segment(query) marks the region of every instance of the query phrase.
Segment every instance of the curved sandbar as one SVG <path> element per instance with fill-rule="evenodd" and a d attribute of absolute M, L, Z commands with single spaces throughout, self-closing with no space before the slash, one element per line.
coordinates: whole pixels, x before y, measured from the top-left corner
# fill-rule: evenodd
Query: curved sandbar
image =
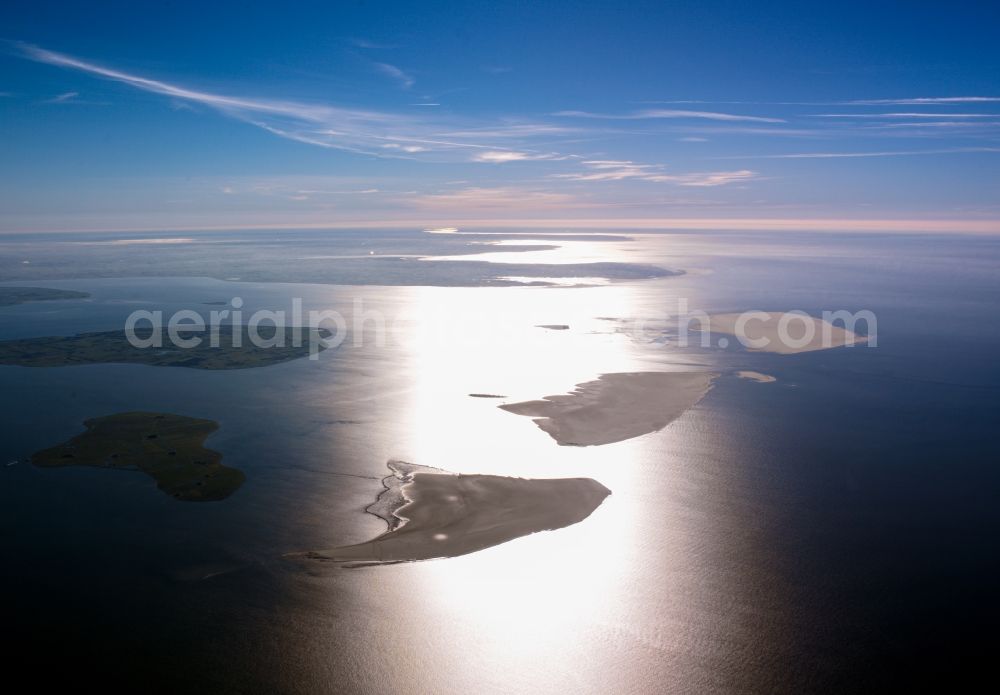
<path fill-rule="evenodd" d="M 11 287 L 0 287 L 0 306 L 10 306 L 30 302 L 76 299 L 90 298 L 90 293 L 69 290 L 35 287 Z"/>
<path fill-rule="evenodd" d="M 260 325 L 255 334 L 263 341 L 279 341 L 273 346 L 255 344 L 246 325 L 234 332 L 231 326 L 221 326 L 216 347 L 212 347 L 209 331 L 179 331 L 180 336 L 185 339 L 197 337 L 202 339 L 198 346 L 185 348 L 172 344 L 165 330 L 159 347 L 135 347 L 129 341 L 125 331 L 116 331 L 85 333 L 72 336 L 56 336 L 0 341 L 0 364 L 30 367 L 56 367 L 80 365 L 120 363 L 216 370 L 243 369 L 268 366 L 304 357 L 310 354 L 310 344 L 317 353 L 327 348 L 321 339 L 332 335 L 325 329 L 276 329 L 272 326 Z M 136 338 L 147 340 L 153 332 L 147 328 L 135 330 Z M 295 330 L 300 331 L 299 346 L 295 345 Z"/>
<path fill-rule="evenodd" d="M 758 383 L 772 383 L 777 381 L 776 377 L 756 371 L 748 370 L 741 370 L 736 372 L 736 376 L 741 379 L 749 380 Z"/>
<path fill-rule="evenodd" d="M 534 422 L 561 445 L 587 446 L 613 443 L 660 430 L 702 399 L 718 374 L 709 372 L 633 372 L 603 374 L 596 380 L 580 384 L 569 394 L 548 396 L 542 400 L 500 405 L 503 410 L 536 418 Z"/>
<path fill-rule="evenodd" d="M 867 343 L 868 337 L 834 325 L 819 318 L 791 312 L 747 312 L 743 313 L 716 314 L 709 316 L 709 332 L 734 336 L 747 350 L 781 354 L 795 354 Z M 784 320 L 787 340 L 781 334 L 781 327 Z"/>
<path fill-rule="evenodd" d="M 221 465 L 221 453 L 203 447 L 203 441 L 219 427 L 214 421 L 169 414 L 141 412 L 126 412 L 84 421 L 87 431 L 60 445 L 38 452 L 31 457 L 31 463 L 40 467 L 88 466 L 140 471 L 154 478 L 159 489 L 177 499 L 187 501 L 214 501 L 226 498 L 242 485 L 246 477 L 240 470 Z"/>
<path fill-rule="evenodd" d="M 385 519 L 390 529 L 372 541 L 294 555 L 311 559 L 359 565 L 404 562 L 464 555 L 540 531 L 559 529 L 579 522 L 588 517 L 611 492 L 593 479 L 528 479 L 487 475 L 464 475 L 392 460 L 388 465 L 393 474 L 382 480 L 385 489 L 366 511 Z"/>

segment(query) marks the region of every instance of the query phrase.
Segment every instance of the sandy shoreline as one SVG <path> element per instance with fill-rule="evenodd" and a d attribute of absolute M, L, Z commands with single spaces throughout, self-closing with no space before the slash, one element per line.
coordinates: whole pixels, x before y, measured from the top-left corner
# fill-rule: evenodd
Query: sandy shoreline
<path fill-rule="evenodd" d="M 580 384 L 569 394 L 549 396 L 545 399 L 497 406 L 506 411 L 535 418 L 534 422 L 561 445 L 590 446 L 618 442 L 662 429 L 702 399 L 718 375 L 710 372 L 632 372 L 604 374 L 596 380 Z"/>
<path fill-rule="evenodd" d="M 464 555 L 537 532 L 562 528 L 579 522 L 588 517 L 611 492 L 593 479 L 528 479 L 486 475 L 457 474 L 417 465 L 393 461 L 388 464 L 392 474 L 383 480 L 384 490 L 366 510 L 386 520 L 390 530 L 370 541 L 292 556 L 341 563 L 347 566 L 404 562 Z"/>
<path fill-rule="evenodd" d="M 868 338 L 815 317 L 789 312 L 759 312 L 716 314 L 709 316 L 709 332 L 735 337 L 747 350 L 780 354 L 795 354 L 867 343 Z M 786 322 L 784 329 L 788 340 L 782 340 L 782 321 Z M 811 332 L 811 338 L 806 339 L 807 331 Z"/>

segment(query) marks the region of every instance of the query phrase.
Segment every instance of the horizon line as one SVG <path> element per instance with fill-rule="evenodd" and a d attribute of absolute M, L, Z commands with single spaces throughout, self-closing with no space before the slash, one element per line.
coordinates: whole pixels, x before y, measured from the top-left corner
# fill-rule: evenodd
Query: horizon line
<path fill-rule="evenodd" d="M 473 228 L 504 228 L 547 229 L 565 227 L 593 230 L 692 231 L 853 232 L 859 233 L 950 234 L 1000 235 L 1000 219 L 826 218 L 587 218 L 457 219 L 443 221 L 439 219 L 355 220 L 315 223 L 255 224 L 135 226 L 20 229 L 0 229 L 0 236 L 40 234 L 203 232 L 249 230 L 342 230 L 351 228 L 381 230 L 408 228 L 423 230 L 442 227 Z"/>

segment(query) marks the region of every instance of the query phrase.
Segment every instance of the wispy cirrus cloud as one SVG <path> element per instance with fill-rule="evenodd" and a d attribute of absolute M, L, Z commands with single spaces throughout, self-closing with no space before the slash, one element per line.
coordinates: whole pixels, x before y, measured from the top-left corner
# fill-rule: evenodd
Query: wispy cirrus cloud
<path fill-rule="evenodd" d="M 497 137 L 523 142 L 525 151 L 531 149 L 531 140 L 543 134 L 550 137 L 560 134 L 560 128 L 545 124 L 476 121 L 432 116 L 430 112 L 420 115 L 349 108 L 323 103 L 294 100 L 226 95 L 187 87 L 104 66 L 65 54 L 22 43 L 15 45 L 16 51 L 24 58 L 121 83 L 142 91 L 165 96 L 172 103 L 200 104 L 227 116 L 252 124 L 274 135 L 305 144 L 380 157 L 407 157 L 420 156 L 427 159 L 468 161 L 468 152 L 482 150 L 504 150 L 495 143 Z"/>
<path fill-rule="evenodd" d="M 555 138 L 573 135 L 581 135 L 589 131 L 583 129 L 545 123 L 500 123 L 477 127 L 467 127 L 441 133 L 445 137 L 478 139 L 485 138 L 498 140 L 542 138 Z"/>
<path fill-rule="evenodd" d="M 904 129 L 912 128 L 917 129 L 934 129 L 956 131 L 980 131 L 993 129 L 1000 125 L 1000 121 L 979 121 L 967 120 L 953 121 L 939 120 L 930 121 L 884 123 L 872 124 L 866 127 L 877 130 Z"/>
<path fill-rule="evenodd" d="M 927 138 L 947 139 L 956 137 L 967 138 L 979 137 L 986 145 L 995 142 L 1000 132 L 1000 113 L 970 111 L 952 112 L 938 105 L 941 110 L 929 111 L 885 111 L 871 112 L 866 110 L 803 114 L 815 122 L 826 122 L 832 136 L 841 137 L 850 135 L 868 138 Z"/>
<path fill-rule="evenodd" d="M 69 92 L 62 93 L 44 101 L 44 103 L 53 104 L 58 104 L 72 102 L 79 96 L 79 92 L 75 91 L 67 91 Z"/>
<path fill-rule="evenodd" d="M 936 118 L 959 119 L 1000 118 L 1000 114 L 992 113 L 966 113 L 932 112 L 896 112 L 894 113 L 841 113 L 809 114 L 810 117 L 819 118 L 877 119 L 919 118 L 938 119 Z"/>
<path fill-rule="evenodd" d="M 670 128 L 671 132 L 699 136 L 736 136 L 743 135 L 760 136 L 760 138 L 806 138 L 825 137 L 829 135 L 830 129 L 818 127 L 805 128 L 783 127 L 749 126 L 720 124 L 716 125 L 687 126 Z"/>
<path fill-rule="evenodd" d="M 659 165 L 641 164 L 626 160 L 589 160 L 581 163 L 590 171 L 553 175 L 553 178 L 558 178 L 579 181 L 618 181 L 630 179 L 637 179 L 649 181 L 657 181 L 662 174 L 663 167 Z"/>
<path fill-rule="evenodd" d="M 535 161 L 549 160 L 550 161 L 558 161 L 575 158 L 577 158 L 571 155 L 562 155 L 554 153 L 541 153 L 506 150 L 490 150 L 478 153 L 473 156 L 473 161 L 498 164 L 512 162 Z"/>
<path fill-rule="evenodd" d="M 381 147 L 386 150 L 396 150 L 411 154 L 425 152 L 429 149 L 423 145 L 406 144 L 408 145 L 390 142 L 382 145 Z"/>
<path fill-rule="evenodd" d="M 957 96 L 955 97 L 929 97 L 907 98 L 856 100 L 852 100 L 838 103 L 856 105 L 914 105 L 947 104 L 992 103 L 1000 103 L 1000 97 L 988 96 Z"/>
<path fill-rule="evenodd" d="M 955 148 L 948 148 L 917 150 L 900 150 L 857 152 L 821 152 L 750 155 L 742 157 L 722 157 L 718 159 L 828 159 L 910 156 L 976 153 L 1000 153 L 1000 147 L 957 147 Z"/>
<path fill-rule="evenodd" d="M 415 78 L 411 75 L 395 65 L 380 62 L 372 63 L 376 70 L 385 75 L 398 82 L 403 89 L 409 89 L 413 87 L 415 83 Z"/>
<path fill-rule="evenodd" d="M 495 151 L 491 150 L 474 155 L 474 161 L 493 163 L 502 163 L 518 161 L 526 161 L 537 158 L 525 152 L 507 151 Z"/>
<path fill-rule="evenodd" d="M 759 177 L 756 172 L 745 169 L 730 171 L 700 172 L 680 174 L 668 173 L 663 165 L 637 163 L 627 160 L 589 160 L 582 163 L 588 171 L 565 174 L 555 174 L 553 178 L 577 181 L 602 182 L 632 180 L 637 180 L 658 183 L 669 183 L 682 186 L 699 187 L 713 187 L 748 181 Z"/>
<path fill-rule="evenodd" d="M 719 112 L 676 109 L 647 109 L 626 114 L 609 114 L 570 110 L 557 112 L 552 115 L 564 117 L 612 120 L 686 119 L 698 119 L 733 122 L 780 123 L 786 123 L 784 119 L 778 118 L 754 116 Z"/>
<path fill-rule="evenodd" d="M 128 85 L 132 88 L 165 97 L 171 104 L 200 104 L 231 118 L 246 122 L 274 135 L 303 144 L 379 157 L 413 158 L 431 161 L 500 164 L 515 162 L 561 162 L 571 160 L 583 162 L 584 171 L 554 175 L 566 181 L 617 181 L 632 180 L 698 187 L 722 186 L 758 178 L 751 170 L 670 173 L 661 165 L 639 164 L 628 161 L 585 159 L 578 155 L 552 150 L 553 141 L 578 142 L 608 130 L 603 127 L 594 129 L 548 122 L 523 122 L 508 120 L 462 119 L 432 111 L 394 113 L 336 106 L 328 103 L 287 99 L 228 95 L 151 78 L 27 44 L 17 44 L 17 50 L 24 58 Z M 698 118 L 716 121 L 761 121 L 774 124 L 778 119 L 711 112 L 666 111 L 633 113 L 634 118 Z M 461 195 L 470 196 L 474 190 L 483 205 L 502 199 L 496 189 L 469 188 Z M 535 192 L 533 202 L 560 200 L 558 192 Z M 736 127 L 719 123 L 720 127 Z"/>
<path fill-rule="evenodd" d="M 18 44 L 23 57 L 43 63 L 76 70 L 123 83 L 142 90 L 189 101 L 197 102 L 219 109 L 295 117 L 304 120 L 320 121 L 341 109 L 317 105 L 313 106 L 297 102 L 225 96 L 191 89 L 105 67 L 64 54 L 44 49 L 28 44 Z"/>
<path fill-rule="evenodd" d="M 720 105 L 795 106 L 848 106 L 935 105 L 989 103 L 1000 103 L 1000 97 L 988 96 L 956 96 L 952 97 L 930 97 L 835 100 L 797 101 L 708 100 L 649 100 L 637 102 L 642 104 L 687 105 L 693 104 Z"/>
<path fill-rule="evenodd" d="M 746 182 L 750 180 L 760 178 L 757 172 L 750 170 L 744 170 L 698 173 L 687 174 L 674 177 L 674 182 L 681 186 L 700 187 L 713 187 Z"/>
<path fill-rule="evenodd" d="M 364 38 L 356 37 L 348 40 L 350 44 L 358 48 L 367 49 L 388 49 L 396 47 L 391 44 L 379 42 Z"/>
<path fill-rule="evenodd" d="M 139 90 L 164 96 L 172 103 L 200 104 L 228 116 L 254 125 L 274 135 L 305 144 L 382 157 L 412 157 L 492 163 L 569 159 L 572 155 L 543 150 L 535 146 L 538 140 L 582 136 L 587 129 L 551 123 L 488 122 L 341 107 L 329 104 L 296 100 L 227 95 L 142 76 L 29 44 L 16 44 L 16 51 L 28 59 L 124 84 Z M 660 109 L 607 118 L 613 119 L 689 118 L 719 121 L 740 121 L 779 123 L 780 119 L 715 112 Z M 698 185 L 695 178 L 685 183 L 679 176 L 646 170 L 644 180 L 670 180 L 687 185 Z M 406 85 L 412 84 L 412 78 L 394 66 L 380 62 L 381 69 Z M 562 112 L 566 115 L 602 118 L 606 116 L 580 112 Z M 496 146 L 501 139 L 506 146 Z M 715 179 L 704 179 L 714 185 Z"/>

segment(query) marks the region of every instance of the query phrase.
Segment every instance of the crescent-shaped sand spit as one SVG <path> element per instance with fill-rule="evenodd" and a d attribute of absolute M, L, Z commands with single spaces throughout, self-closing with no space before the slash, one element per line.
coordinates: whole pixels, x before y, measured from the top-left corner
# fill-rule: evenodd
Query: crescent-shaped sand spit
<path fill-rule="evenodd" d="M 464 555 L 537 532 L 562 528 L 585 520 L 611 492 L 595 480 L 583 478 L 561 479 L 529 479 L 488 475 L 455 474 L 437 469 L 391 460 L 388 465 L 393 474 L 383 480 L 385 489 L 366 511 L 385 519 L 390 526 L 387 532 L 367 542 L 290 555 L 301 558 L 341 563 L 348 567 L 413 561 Z"/>

